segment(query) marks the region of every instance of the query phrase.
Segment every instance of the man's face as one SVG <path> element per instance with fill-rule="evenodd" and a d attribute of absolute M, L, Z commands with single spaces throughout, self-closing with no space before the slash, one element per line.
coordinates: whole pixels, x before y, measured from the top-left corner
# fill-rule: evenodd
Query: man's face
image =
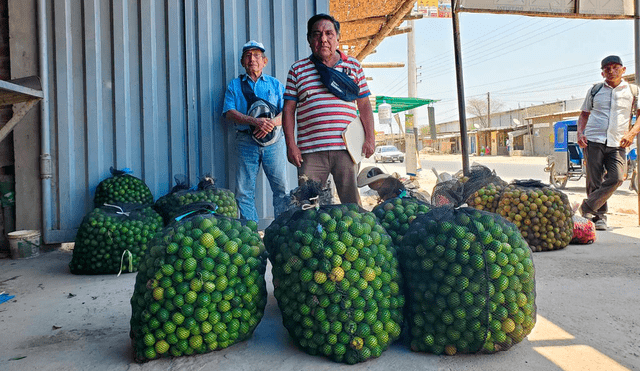
<path fill-rule="evenodd" d="M 267 58 L 265 57 L 263 52 L 259 49 L 251 49 L 244 52 L 242 56 L 241 63 L 245 69 L 248 74 L 256 74 L 260 75 L 267 62 Z"/>
<path fill-rule="evenodd" d="M 626 70 L 626 68 L 619 64 L 615 63 L 611 63 L 602 68 L 602 75 L 606 81 L 616 81 L 621 79 Z"/>
<path fill-rule="evenodd" d="M 312 26 L 308 41 L 313 54 L 320 59 L 326 59 L 331 57 L 338 47 L 339 41 L 339 36 L 336 31 L 333 23 L 329 20 L 321 19 Z"/>

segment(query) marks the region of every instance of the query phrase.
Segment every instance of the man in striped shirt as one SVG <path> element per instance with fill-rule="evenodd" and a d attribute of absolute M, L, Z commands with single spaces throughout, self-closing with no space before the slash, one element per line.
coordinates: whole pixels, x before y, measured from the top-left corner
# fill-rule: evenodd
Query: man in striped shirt
<path fill-rule="evenodd" d="M 359 87 L 358 97 L 353 101 L 344 101 L 332 94 L 322 82 L 319 73 L 310 57 L 295 62 L 290 69 L 285 89 L 282 125 L 286 140 L 288 160 L 298 168 L 298 176 L 305 175 L 309 178 L 324 184 L 330 174 L 332 174 L 341 203 L 356 203 L 361 205 L 359 192 L 356 183 L 358 164 L 354 163 L 346 149 L 342 133 L 351 122 L 360 115 L 365 134 L 365 142 L 361 150 L 366 158 L 371 156 L 375 149 L 374 122 L 372 109 L 368 98 L 370 94 L 362 67 L 356 59 L 338 51 L 340 24 L 334 18 L 326 14 L 319 14 L 310 18 L 307 24 L 307 40 L 314 56 L 323 64 L 344 73 L 352 79 Z M 297 118 L 297 142 L 295 136 Z"/>

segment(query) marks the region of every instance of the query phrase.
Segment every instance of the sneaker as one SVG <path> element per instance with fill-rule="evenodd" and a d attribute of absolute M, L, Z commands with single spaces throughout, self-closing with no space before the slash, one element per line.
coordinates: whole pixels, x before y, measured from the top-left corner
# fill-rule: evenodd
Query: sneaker
<path fill-rule="evenodd" d="M 597 230 L 604 231 L 608 230 L 608 228 L 606 222 L 602 219 L 600 219 L 594 222 L 596 231 Z"/>

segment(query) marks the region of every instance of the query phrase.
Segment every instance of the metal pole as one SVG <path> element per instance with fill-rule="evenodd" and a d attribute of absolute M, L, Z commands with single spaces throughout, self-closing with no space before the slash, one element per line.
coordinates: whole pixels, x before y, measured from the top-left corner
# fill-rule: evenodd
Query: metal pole
<path fill-rule="evenodd" d="M 51 187 L 52 181 L 51 146 L 49 100 L 48 39 L 47 9 L 46 0 L 38 0 L 38 17 L 39 39 L 39 59 L 41 86 L 43 94 L 43 98 L 41 102 L 41 170 L 42 212 L 42 235 L 45 244 L 50 242 L 50 237 L 52 229 L 52 194 Z"/>
<path fill-rule="evenodd" d="M 468 140 L 466 120 L 466 115 L 462 66 L 462 60 L 460 42 L 460 37 L 458 16 L 456 0 L 451 0 L 452 17 L 455 58 L 455 64 L 457 81 L 458 101 L 460 128 L 462 151 L 462 169 L 465 176 L 469 176 L 469 165 Z"/>
<path fill-rule="evenodd" d="M 634 49 L 635 59 L 635 83 L 639 85 L 640 79 L 640 44 L 640 0 L 635 0 L 634 19 L 634 35 L 635 45 Z M 638 134 L 636 140 L 636 153 L 640 155 L 640 134 Z M 638 222 L 640 226 L 640 189 L 637 189 L 638 197 Z M 640 157 L 636 162 L 636 174 L 637 180 L 640 176 Z M 636 120 L 640 119 L 640 118 L 636 117 Z"/>

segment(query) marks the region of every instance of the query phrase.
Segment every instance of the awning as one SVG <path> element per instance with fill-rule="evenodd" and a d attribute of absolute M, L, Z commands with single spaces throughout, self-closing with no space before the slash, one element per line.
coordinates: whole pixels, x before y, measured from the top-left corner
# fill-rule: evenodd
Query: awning
<path fill-rule="evenodd" d="M 512 137 L 515 137 L 530 133 L 528 129 L 524 129 L 522 130 L 517 130 L 512 132 L 508 132 L 507 134 Z"/>
<path fill-rule="evenodd" d="M 395 113 L 410 110 L 425 105 L 433 103 L 439 100 L 423 99 L 421 98 L 403 97 L 377 96 L 376 97 L 376 103 L 374 108 L 374 112 L 378 112 L 378 108 L 380 104 L 386 103 L 392 105 L 392 113 Z"/>

